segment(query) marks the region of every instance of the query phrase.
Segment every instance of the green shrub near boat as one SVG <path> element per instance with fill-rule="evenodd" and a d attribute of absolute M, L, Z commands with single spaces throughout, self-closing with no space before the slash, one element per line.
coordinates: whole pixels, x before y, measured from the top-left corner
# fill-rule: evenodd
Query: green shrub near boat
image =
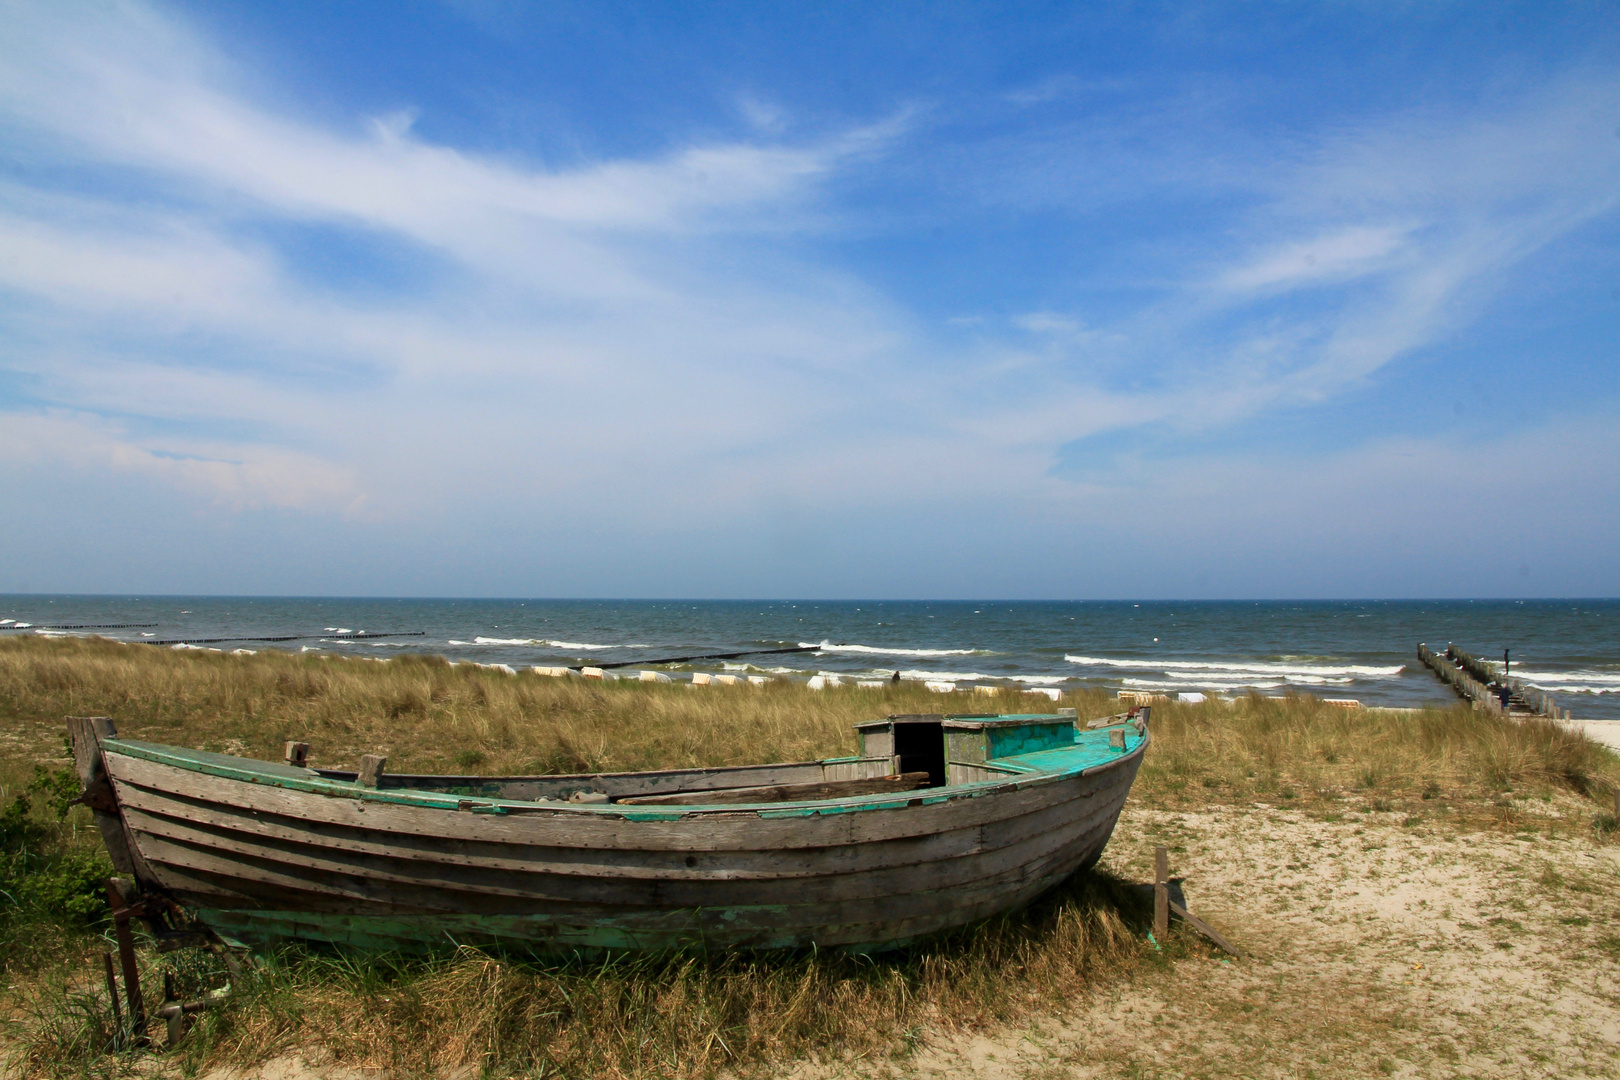
<path fill-rule="evenodd" d="M 69 819 L 89 816 L 87 811 L 74 811 L 80 786 L 72 768 L 51 769 L 35 764 L 32 781 L 0 806 L 0 923 L 8 952 L 23 924 L 45 921 L 88 927 L 106 915 L 105 881 L 114 871 L 100 844 L 100 837 L 87 822 Z M 89 827 L 89 836 L 78 836 Z"/>

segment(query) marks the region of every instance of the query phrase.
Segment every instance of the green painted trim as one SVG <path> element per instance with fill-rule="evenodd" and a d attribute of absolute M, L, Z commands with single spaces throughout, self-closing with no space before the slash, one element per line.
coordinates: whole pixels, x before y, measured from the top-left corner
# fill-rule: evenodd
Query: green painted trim
<path fill-rule="evenodd" d="M 800 800 L 770 804 L 746 804 L 761 817 L 792 817 L 901 809 L 916 805 L 933 805 L 953 799 L 982 797 L 1011 783 L 1019 787 L 1058 780 L 1120 762 L 1140 751 L 1147 740 L 1131 723 L 1076 732 L 1073 745 L 990 759 L 990 763 L 1022 776 L 928 789 L 903 797 L 881 794 L 826 800 Z M 465 796 L 414 789 L 365 788 L 352 781 L 329 780 L 312 771 L 281 764 L 134 740 L 113 738 L 102 741 L 102 750 L 211 776 L 337 798 L 460 812 Z M 535 814 L 588 814 L 632 821 L 672 821 L 718 813 L 739 813 L 739 807 L 731 804 L 700 805 L 676 809 L 608 804 L 545 803 L 491 798 L 467 809 L 483 815 Z M 1127 733 L 1124 751 L 1109 746 L 1109 733 L 1122 726 Z M 843 762 L 864 760 L 857 757 L 828 760 Z"/>

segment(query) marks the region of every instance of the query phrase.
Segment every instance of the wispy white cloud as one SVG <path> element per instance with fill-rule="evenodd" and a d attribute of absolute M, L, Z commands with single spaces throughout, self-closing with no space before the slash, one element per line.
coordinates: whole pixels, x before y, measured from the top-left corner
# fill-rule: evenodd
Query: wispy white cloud
<path fill-rule="evenodd" d="M 14 461 L 143 476 L 224 508 L 263 507 L 401 521 L 451 503 L 511 516 L 526 498 L 548 507 L 525 518 L 577 536 L 611 524 L 648 534 L 749 520 L 780 503 L 818 499 L 851 528 L 945 505 L 1088 513 L 1143 483 L 1130 469 L 1077 477 L 1053 473 L 1063 445 L 1086 436 L 1136 440 L 1142 430 L 1219 431 L 1287 405 L 1326 400 L 1461 327 L 1514 269 L 1617 205 L 1620 146 L 1611 129 L 1620 80 L 1587 70 L 1491 113 L 1420 111 L 1368 121 L 1235 165 L 1200 144 L 1155 161 L 1087 140 L 1087 174 L 1173 166 L 1185 177 L 1216 168 L 1245 206 L 1157 256 L 1133 303 L 957 317 L 948 337 L 815 243 L 856 211 L 837 202 L 842 183 L 873 177 L 921 136 L 911 114 L 793 141 L 784 109 L 763 96 L 738 99 L 751 138 L 679 142 L 655 155 L 556 164 L 474 152 L 422 136 L 414 111 L 334 119 L 269 99 L 223 50 L 159 9 L 124 5 L 26 8 L 0 43 L 0 134 L 16 167 L 0 187 L 0 293 L 11 300 L 0 366 L 22 388 L 4 416 Z M 379 240 L 427 270 L 388 289 L 352 289 L 306 265 L 281 233 L 312 227 L 358 247 Z M 1015 94 L 1019 109 L 1074 93 L 1073 79 L 1057 78 Z M 43 162 L 76 180 L 55 188 L 32 166 Z M 983 169 L 1017 172 L 1018 158 L 986 155 Z"/>
<path fill-rule="evenodd" d="M 1388 258 L 1402 248 L 1408 231 L 1394 226 L 1358 225 L 1335 230 L 1325 235 L 1285 243 L 1280 248 L 1263 253 L 1251 263 L 1226 268 L 1214 284 L 1215 288 L 1230 294 L 1250 296 L 1264 292 L 1299 288 L 1341 281 L 1386 269 Z"/>
<path fill-rule="evenodd" d="M 136 440 L 118 426 L 97 415 L 54 411 L 41 414 L 9 416 L 0 428 L 0 458 L 11 473 L 40 464 L 111 477 L 132 474 L 163 481 L 227 510 L 265 508 L 358 516 L 365 513 L 365 500 L 350 474 L 319 459 L 275 446 L 261 446 L 234 440 L 227 442 L 190 439 Z"/>

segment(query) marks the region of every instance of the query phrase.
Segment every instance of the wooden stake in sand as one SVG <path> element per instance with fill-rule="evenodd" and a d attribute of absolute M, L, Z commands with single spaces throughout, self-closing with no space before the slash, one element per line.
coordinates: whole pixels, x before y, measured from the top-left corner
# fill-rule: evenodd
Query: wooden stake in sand
<path fill-rule="evenodd" d="M 111 952 L 103 952 L 102 956 L 105 980 L 114 1019 L 114 1025 L 115 1031 L 121 1031 L 123 1026 L 123 1019 L 117 984 L 114 972 Z"/>
<path fill-rule="evenodd" d="M 1153 925 L 1155 937 L 1162 940 L 1168 933 L 1169 924 L 1168 853 L 1166 846 L 1156 846 L 1155 852 L 1154 921 Z"/>
<path fill-rule="evenodd" d="M 1170 914 L 1175 914 L 1220 948 L 1235 957 L 1242 958 L 1246 954 L 1207 923 L 1192 914 L 1183 906 L 1170 898 L 1169 890 L 1168 851 L 1165 846 L 1155 846 L 1154 924 L 1154 937 L 1162 940 L 1168 932 Z"/>
<path fill-rule="evenodd" d="M 117 879 L 108 879 L 106 889 L 112 913 L 121 966 L 132 1037 L 136 1045 L 146 1045 L 146 1020 L 129 920 L 132 912 Z"/>
<path fill-rule="evenodd" d="M 1180 905 L 1171 901 L 1170 906 L 1171 910 L 1200 933 L 1223 950 L 1236 957 L 1241 958 L 1245 956 L 1244 952 L 1232 944 L 1213 928 Z"/>

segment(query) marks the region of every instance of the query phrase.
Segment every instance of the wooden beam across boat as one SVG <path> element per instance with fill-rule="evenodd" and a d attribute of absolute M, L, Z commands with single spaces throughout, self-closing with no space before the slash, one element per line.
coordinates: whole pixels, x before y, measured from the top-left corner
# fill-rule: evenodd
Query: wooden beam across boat
<path fill-rule="evenodd" d="M 838 798 L 914 790 L 926 786 L 929 781 L 929 772 L 919 771 L 873 778 L 678 792 L 659 795 L 635 796 L 614 800 L 621 805 L 688 805 L 734 803 L 765 803 Z"/>

